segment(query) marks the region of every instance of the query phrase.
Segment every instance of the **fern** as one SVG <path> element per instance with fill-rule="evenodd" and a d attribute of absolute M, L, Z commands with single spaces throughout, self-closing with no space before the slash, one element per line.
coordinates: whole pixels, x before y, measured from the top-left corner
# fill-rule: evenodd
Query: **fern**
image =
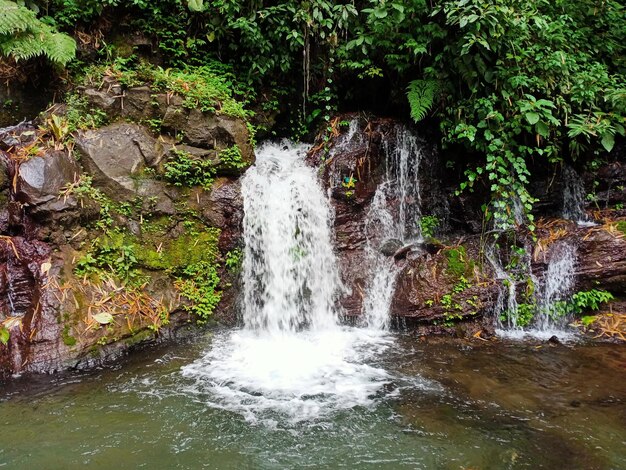
<path fill-rule="evenodd" d="M 65 65 L 75 57 L 76 44 L 73 38 L 58 32 L 53 28 L 37 19 L 35 13 L 29 9 L 7 0 L 0 0 L 0 54 L 18 60 L 27 60 L 35 57 L 42 56 L 59 65 Z"/>
<path fill-rule="evenodd" d="M 37 24 L 38 22 L 36 15 L 32 10 L 18 5 L 15 2 L 6 0 L 0 0 L 0 35 L 7 35 L 12 33 L 25 31 Z"/>
<path fill-rule="evenodd" d="M 410 82 L 407 88 L 407 97 L 410 107 L 410 114 L 412 119 L 416 122 L 418 122 L 425 118 L 428 112 L 432 106 L 438 89 L 437 82 L 430 80 L 415 80 Z"/>

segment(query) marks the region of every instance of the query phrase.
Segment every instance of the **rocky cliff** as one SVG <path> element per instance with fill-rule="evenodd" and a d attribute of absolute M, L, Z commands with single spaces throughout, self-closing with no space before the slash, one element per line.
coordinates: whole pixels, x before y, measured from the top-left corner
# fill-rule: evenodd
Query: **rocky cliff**
<path fill-rule="evenodd" d="M 0 375 L 27 371 L 44 372 L 96 364 L 140 343 L 173 335 L 178 327 L 191 321 L 207 321 L 215 310 L 217 319 L 233 323 L 236 279 L 240 261 L 242 206 L 238 177 L 254 160 L 251 137 L 244 119 L 187 107 L 177 94 L 160 93 L 147 87 L 125 88 L 114 82 L 99 88 L 84 88 L 79 91 L 84 114 L 91 113 L 100 117 L 98 125 L 81 125 L 71 133 L 72 108 L 57 104 L 34 123 L 0 130 Z"/>

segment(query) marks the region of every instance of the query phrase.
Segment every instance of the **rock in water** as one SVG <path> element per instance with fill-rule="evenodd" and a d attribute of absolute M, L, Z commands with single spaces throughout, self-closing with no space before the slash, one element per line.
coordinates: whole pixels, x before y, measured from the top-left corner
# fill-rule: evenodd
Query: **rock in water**
<path fill-rule="evenodd" d="M 383 255 L 388 256 L 393 256 L 399 250 L 403 248 L 404 244 L 401 240 L 397 239 L 388 239 L 383 242 L 379 248 L 379 250 Z"/>

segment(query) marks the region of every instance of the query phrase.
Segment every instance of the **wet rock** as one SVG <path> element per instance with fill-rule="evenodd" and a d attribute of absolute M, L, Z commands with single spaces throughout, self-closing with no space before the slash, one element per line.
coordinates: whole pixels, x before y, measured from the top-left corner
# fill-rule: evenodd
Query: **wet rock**
<path fill-rule="evenodd" d="M 552 345 L 559 345 L 562 343 L 556 335 L 554 335 L 550 337 L 547 342 Z"/>
<path fill-rule="evenodd" d="M 380 253 L 386 256 L 394 256 L 397 252 L 403 248 L 404 244 L 401 240 L 395 239 L 388 239 L 383 242 L 379 248 Z"/>
<path fill-rule="evenodd" d="M 87 88 L 82 91 L 82 93 L 91 107 L 100 109 L 110 116 L 115 116 L 119 114 L 121 107 L 121 103 L 116 94 L 111 90 L 108 92 L 92 88 Z"/>
<path fill-rule="evenodd" d="M 235 145 L 239 147 L 244 162 L 250 166 L 254 161 L 254 153 L 249 141 L 249 132 L 244 122 L 240 119 L 233 117 L 203 112 L 198 109 L 189 110 L 182 107 L 170 106 L 164 115 L 162 125 L 165 130 L 184 131 L 183 141 L 195 147 L 220 150 Z"/>
<path fill-rule="evenodd" d="M 48 270 L 44 263 L 49 259 L 51 250 L 47 244 L 36 240 L 27 240 L 22 237 L 4 237 L 0 242 L 0 323 L 6 324 L 10 334 L 9 342 L 6 346 L 0 345 L 0 375 L 19 372 L 26 369 L 33 356 L 33 349 L 37 347 L 38 341 L 48 338 L 60 336 L 54 305 L 56 301 L 52 294 L 52 289 L 47 289 Z"/>
<path fill-rule="evenodd" d="M 608 225 L 589 228 L 575 228 L 574 235 L 578 241 L 578 246 L 576 274 L 577 278 L 576 283 L 577 289 L 582 290 L 600 288 L 608 290 L 618 295 L 622 295 L 626 290 L 626 240 L 621 232 L 615 230 Z"/>
<path fill-rule="evenodd" d="M 79 132 L 76 137 L 76 146 L 81 156 L 81 162 L 87 173 L 93 176 L 93 183 L 112 197 L 117 197 L 121 196 L 128 199 L 138 196 L 145 197 L 158 197 L 164 193 L 163 185 L 155 181 L 151 181 L 147 178 L 142 178 L 142 172 L 148 167 L 157 167 L 165 155 L 163 145 L 153 137 L 141 125 L 121 122 L 98 129 Z"/>
<path fill-rule="evenodd" d="M 424 250 L 417 244 L 409 244 L 399 248 L 395 253 L 394 251 L 393 257 L 396 261 L 407 258 L 411 259 L 415 259 L 422 254 Z"/>
<path fill-rule="evenodd" d="M 35 132 L 35 128 L 31 122 L 25 121 L 15 125 L 3 128 L 0 128 L 0 150 L 6 151 L 10 149 L 33 141 L 36 137 Z"/>
<path fill-rule="evenodd" d="M 118 83 L 111 82 L 100 88 L 83 88 L 81 92 L 92 106 L 103 110 L 111 120 L 122 119 L 137 122 L 153 119 L 160 120 L 162 129 L 171 135 L 181 136 L 185 144 L 205 150 L 214 150 L 213 156 L 220 150 L 236 145 L 241 151 L 242 159 L 246 167 L 254 163 L 254 153 L 250 141 L 250 135 L 245 122 L 239 118 L 202 111 L 185 107 L 183 98 L 178 95 L 172 95 L 155 91 L 147 86 L 132 87 L 124 90 Z M 240 175 L 243 169 L 224 167 L 222 174 Z M 145 138 L 140 138 L 138 142 L 144 142 Z"/>
<path fill-rule="evenodd" d="M 54 210 L 64 210 L 67 201 L 60 198 L 61 190 L 69 183 L 76 181 L 80 173 L 80 169 L 76 161 L 64 151 L 56 151 L 52 150 L 41 156 L 33 157 L 20 164 L 18 170 L 16 199 L 28 206 L 38 206 L 46 204 Z"/>
<path fill-rule="evenodd" d="M 120 114 L 123 118 L 138 122 L 145 119 L 149 119 L 159 115 L 159 109 L 158 102 L 153 101 L 153 91 L 147 86 L 129 88 L 123 92 L 123 97 L 121 101 L 121 105 Z"/>
<path fill-rule="evenodd" d="M 221 228 L 219 247 L 224 252 L 231 250 L 242 245 L 241 239 L 243 228 L 242 224 L 243 220 L 243 201 L 241 193 L 241 185 L 239 180 L 223 177 L 216 180 L 212 186 L 210 193 L 204 193 L 199 203 L 202 219 L 209 225 Z M 194 207 L 193 199 L 195 199 L 193 193 L 190 202 L 190 207 Z"/>
<path fill-rule="evenodd" d="M 626 163 L 621 161 L 616 161 L 604 165 L 594 172 L 589 172 L 584 175 L 585 185 L 588 192 L 595 192 L 595 202 L 588 201 L 588 208 L 593 210 L 598 207 L 605 207 L 609 205 L 622 204 L 626 203 Z"/>
<path fill-rule="evenodd" d="M 7 165 L 8 161 L 8 157 L 4 158 L 0 154 L 0 193 L 8 189 L 10 184 L 8 172 L 8 167 Z"/>
<path fill-rule="evenodd" d="M 457 320 L 467 318 L 478 318 L 491 310 L 497 298 L 499 286 L 492 278 L 492 274 L 487 266 L 480 266 L 470 260 L 478 258 L 478 248 L 474 240 L 470 243 L 466 243 L 466 263 L 461 266 L 453 265 L 445 252 L 441 251 L 435 255 L 427 254 L 414 259 L 408 259 L 398 275 L 389 314 L 397 317 L 408 318 L 422 322 L 431 322 L 435 320 Z"/>

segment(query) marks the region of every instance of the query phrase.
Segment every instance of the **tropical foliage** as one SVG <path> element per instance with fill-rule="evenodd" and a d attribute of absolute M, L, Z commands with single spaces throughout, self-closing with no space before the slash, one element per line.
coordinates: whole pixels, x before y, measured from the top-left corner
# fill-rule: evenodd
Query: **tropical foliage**
<path fill-rule="evenodd" d="M 230 65 L 240 83 L 244 83 L 269 110 L 285 110 L 297 128 L 314 127 L 354 96 L 371 97 L 371 89 L 383 95 L 391 108 L 428 125 L 439 124 L 443 145 L 464 147 L 466 158 L 459 171 L 466 173 L 460 189 L 486 188 L 491 197 L 485 212 L 498 228 L 506 229 L 516 223 L 526 223 L 532 229 L 533 196 L 529 191 L 530 172 L 536 165 L 558 165 L 565 161 L 584 163 L 611 151 L 623 133 L 626 112 L 625 9 L 621 1 L 511 0 L 443 0 L 402 2 L 391 0 L 296 1 L 232 0 L 44 0 L 30 2 L 33 10 L 10 1 L 0 0 L 1 7 L 10 12 L 0 19 L 0 46 L 3 53 L 21 59 L 43 54 L 61 65 L 72 58 L 72 42 L 54 29 L 96 36 L 103 33 L 105 40 L 99 42 L 105 59 L 115 52 L 105 38 L 123 30 L 142 33 L 157 47 L 160 66 L 181 69 L 217 61 Z M 37 34 L 46 41 L 33 41 Z M 300 105 L 284 106 L 283 101 Z"/>

